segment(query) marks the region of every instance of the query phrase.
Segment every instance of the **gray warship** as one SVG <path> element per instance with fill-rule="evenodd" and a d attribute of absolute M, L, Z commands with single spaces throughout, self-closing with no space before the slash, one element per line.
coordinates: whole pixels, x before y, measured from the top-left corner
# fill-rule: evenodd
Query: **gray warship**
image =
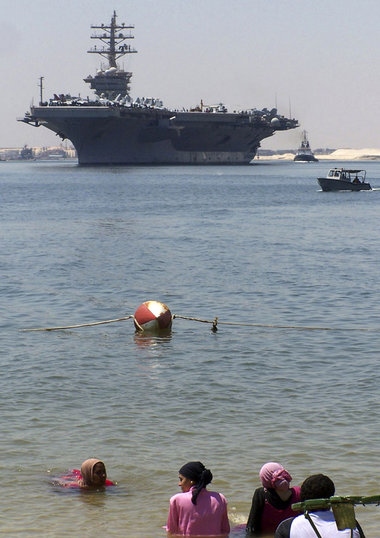
<path fill-rule="evenodd" d="M 79 165 L 166 164 L 249 164 L 255 156 L 261 140 L 271 136 L 277 131 L 283 131 L 298 127 L 297 120 L 278 115 L 277 109 L 249 110 L 230 113 L 223 104 L 211 105 L 200 104 L 192 109 L 180 111 L 166 108 L 160 99 L 150 98 L 132 98 L 130 94 L 130 81 L 133 74 L 120 68 L 117 62 L 121 57 L 138 52 L 128 42 L 135 37 L 131 33 L 134 25 L 118 24 L 115 10 L 109 24 L 91 25 L 95 32 L 90 38 L 102 42 L 86 52 L 104 57 L 108 63 L 100 68 L 94 76 L 89 75 L 84 80 L 94 92 L 94 97 L 85 99 L 57 93 L 46 102 L 43 98 L 43 77 L 40 78 L 40 101 L 38 106 L 32 106 L 20 121 L 36 127 L 43 126 L 54 132 L 63 140 L 68 139 L 76 149 Z"/>

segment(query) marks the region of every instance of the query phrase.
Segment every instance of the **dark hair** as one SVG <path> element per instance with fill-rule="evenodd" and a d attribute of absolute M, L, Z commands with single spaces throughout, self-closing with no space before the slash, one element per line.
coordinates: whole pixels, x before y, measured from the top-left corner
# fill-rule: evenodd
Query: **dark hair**
<path fill-rule="evenodd" d="M 192 503 L 196 506 L 196 501 L 199 494 L 201 490 L 207 486 L 212 480 L 213 476 L 210 470 L 205 468 L 205 467 L 202 463 L 198 461 L 199 462 L 189 462 L 180 468 L 179 473 L 186 478 L 193 481 L 195 485 L 194 489 L 192 493 Z"/>
<path fill-rule="evenodd" d="M 302 502 L 307 500 L 312 499 L 328 498 L 334 495 L 335 491 L 335 487 L 333 482 L 330 478 L 325 475 L 321 474 L 318 474 L 307 477 L 301 486 L 300 497 Z"/>

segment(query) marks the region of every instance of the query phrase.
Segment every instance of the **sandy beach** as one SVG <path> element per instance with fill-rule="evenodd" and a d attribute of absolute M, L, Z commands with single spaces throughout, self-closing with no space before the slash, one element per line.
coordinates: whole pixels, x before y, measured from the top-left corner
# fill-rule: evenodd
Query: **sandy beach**
<path fill-rule="evenodd" d="M 380 160 L 380 148 L 372 148 L 354 149 L 349 148 L 345 149 L 338 149 L 329 154 L 319 154 L 314 152 L 315 157 L 320 161 L 325 160 L 338 161 L 336 160 L 345 161 L 375 161 Z M 285 153 L 283 154 L 279 154 L 259 157 L 260 159 L 273 160 L 294 160 L 294 153 Z"/>

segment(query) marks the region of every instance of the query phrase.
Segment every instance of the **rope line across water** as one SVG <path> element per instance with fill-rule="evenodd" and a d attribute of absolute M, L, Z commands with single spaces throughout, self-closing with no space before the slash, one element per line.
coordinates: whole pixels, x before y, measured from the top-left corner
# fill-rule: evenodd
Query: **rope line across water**
<path fill-rule="evenodd" d="M 53 327 L 40 328 L 22 329 L 22 331 L 29 331 L 27 332 L 36 331 L 49 331 L 69 329 L 85 327 L 94 326 L 98 325 L 124 321 L 135 317 L 132 315 L 128 316 L 109 320 L 94 322 L 92 322 L 81 324 L 65 326 Z"/>
<path fill-rule="evenodd" d="M 228 322 L 218 321 L 217 317 L 213 320 L 207 320 L 198 318 L 181 316 L 179 315 L 173 315 L 173 319 L 176 318 L 207 323 L 215 325 L 246 326 L 260 328 L 292 329 L 303 330 L 307 330 L 342 331 L 380 331 L 380 328 L 362 328 L 356 327 L 342 328 L 311 326 L 282 325 L 268 324 L 249 323 L 241 322 Z"/>
<path fill-rule="evenodd" d="M 380 328 L 350 327 L 345 328 L 339 327 L 306 326 L 288 325 L 265 324 L 240 322 L 219 321 L 218 316 L 211 320 L 174 314 L 171 319 L 181 319 L 191 321 L 212 324 L 212 330 L 216 333 L 218 325 L 260 328 L 281 329 L 306 330 L 309 331 L 347 331 L 380 332 Z M 20 330 L 29 332 L 36 331 L 49 331 L 71 329 L 87 327 L 124 321 L 132 319 L 141 331 L 143 331 L 143 329 L 132 314 L 127 316 L 103 321 L 91 322 L 80 324 L 64 326 L 39 328 L 22 329 Z"/>

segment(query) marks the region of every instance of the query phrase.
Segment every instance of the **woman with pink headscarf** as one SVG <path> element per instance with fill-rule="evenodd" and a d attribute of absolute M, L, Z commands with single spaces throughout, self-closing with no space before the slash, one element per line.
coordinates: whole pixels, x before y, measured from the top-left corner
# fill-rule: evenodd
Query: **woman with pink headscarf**
<path fill-rule="evenodd" d="M 300 487 L 290 487 L 290 483 L 292 478 L 288 472 L 281 464 L 274 462 L 267 462 L 261 469 L 259 474 L 262 485 L 262 487 L 256 489 L 253 496 L 252 504 L 246 528 L 247 536 L 257 537 L 262 536 L 273 536 L 276 529 L 280 522 L 299 513 L 292 510 L 290 505 L 300 501 Z"/>

